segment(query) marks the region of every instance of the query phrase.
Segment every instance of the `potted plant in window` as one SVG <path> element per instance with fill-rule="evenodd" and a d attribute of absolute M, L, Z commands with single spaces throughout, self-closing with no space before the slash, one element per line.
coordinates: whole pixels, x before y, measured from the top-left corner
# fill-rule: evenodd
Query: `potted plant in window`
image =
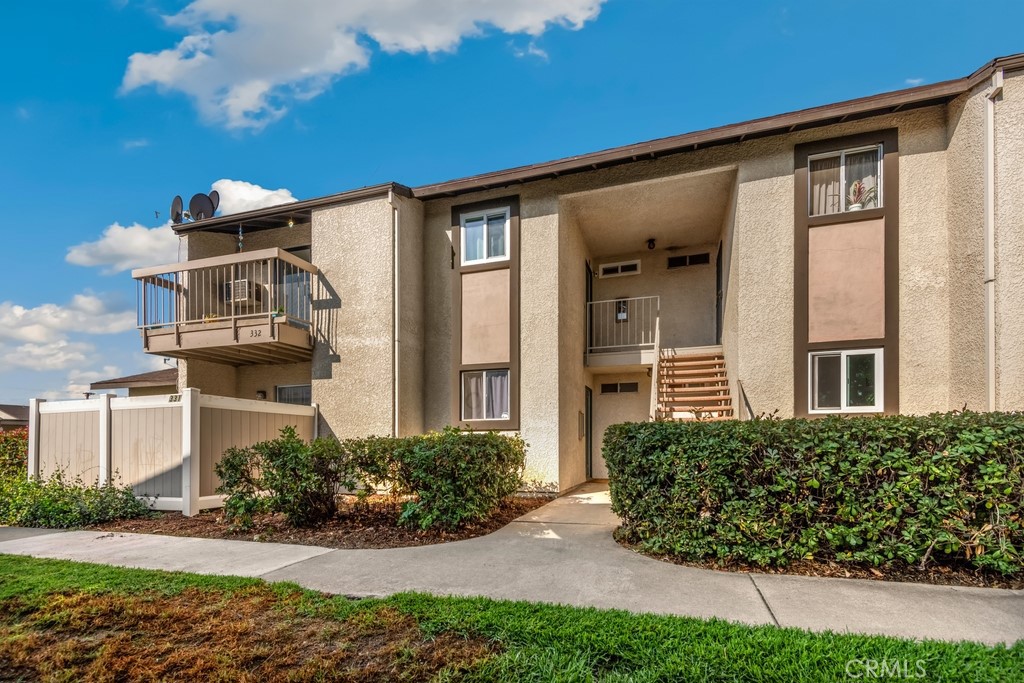
<path fill-rule="evenodd" d="M 848 196 L 847 210 L 852 211 L 864 209 L 865 205 L 875 200 L 877 194 L 876 187 L 872 186 L 868 186 L 861 180 L 856 180 L 851 184 Z"/>

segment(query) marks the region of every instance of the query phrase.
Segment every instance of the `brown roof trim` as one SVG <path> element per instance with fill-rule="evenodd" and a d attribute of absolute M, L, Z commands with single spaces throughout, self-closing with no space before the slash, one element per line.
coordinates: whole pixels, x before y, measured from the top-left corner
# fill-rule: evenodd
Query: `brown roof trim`
<path fill-rule="evenodd" d="M 850 100 L 714 128 L 609 149 L 597 152 L 417 187 L 412 190 L 414 197 L 424 200 L 522 183 L 696 150 L 710 146 L 742 142 L 750 139 L 782 134 L 915 108 L 945 103 L 983 82 L 997 69 L 1013 70 L 1024 67 L 1024 53 L 994 59 L 967 77 Z"/>
<path fill-rule="evenodd" d="M 413 194 L 409 188 L 397 183 L 391 182 L 360 188 L 326 196 L 206 219 L 174 226 L 177 235 L 198 231 L 234 233 L 240 224 L 247 230 L 259 230 L 286 227 L 291 220 L 297 223 L 310 222 L 313 209 L 332 205 L 360 201 L 385 195 L 391 192 L 410 198 Z"/>
<path fill-rule="evenodd" d="M 155 371 L 95 382 L 90 384 L 90 390 L 128 388 L 133 388 L 177 385 L 178 373 L 177 368 L 168 368 Z"/>

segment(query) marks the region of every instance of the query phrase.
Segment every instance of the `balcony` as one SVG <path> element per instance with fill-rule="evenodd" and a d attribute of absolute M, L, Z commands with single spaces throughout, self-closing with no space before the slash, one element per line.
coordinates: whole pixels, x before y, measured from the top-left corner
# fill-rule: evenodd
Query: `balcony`
<path fill-rule="evenodd" d="M 599 373 L 603 367 L 610 371 L 620 371 L 627 368 L 649 367 L 653 365 L 658 353 L 659 337 L 660 296 L 648 296 L 589 302 L 587 308 L 587 326 L 588 332 L 587 365 Z"/>
<path fill-rule="evenodd" d="M 138 288 L 138 323 L 145 352 L 168 357 L 206 360 L 229 365 L 278 364 L 308 361 L 312 356 L 314 324 L 312 313 L 312 300 L 318 272 L 316 267 L 278 247 L 257 251 L 134 270 L 132 274 Z"/>

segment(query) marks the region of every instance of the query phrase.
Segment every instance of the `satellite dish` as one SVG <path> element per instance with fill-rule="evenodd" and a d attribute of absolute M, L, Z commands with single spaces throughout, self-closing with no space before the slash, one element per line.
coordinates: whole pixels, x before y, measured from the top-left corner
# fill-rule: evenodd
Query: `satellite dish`
<path fill-rule="evenodd" d="M 171 203 L 170 214 L 171 219 L 174 224 L 181 224 L 183 216 L 183 199 L 179 196 L 175 196 Z"/>
<path fill-rule="evenodd" d="M 213 210 L 215 213 L 219 205 L 220 198 L 218 190 L 212 190 L 208 196 L 212 203 Z"/>
<path fill-rule="evenodd" d="M 210 197 L 202 193 L 197 193 L 190 199 L 189 208 L 189 212 L 194 221 L 212 217 L 214 213 L 214 205 Z"/>

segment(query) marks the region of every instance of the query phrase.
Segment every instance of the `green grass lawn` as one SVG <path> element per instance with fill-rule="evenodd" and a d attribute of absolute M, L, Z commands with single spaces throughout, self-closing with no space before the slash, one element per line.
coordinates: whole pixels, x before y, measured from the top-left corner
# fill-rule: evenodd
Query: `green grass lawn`
<path fill-rule="evenodd" d="M 964 643 L 916 642 L 884 637 L 808 633 L 801 630 L 742 626 L 726 622 L 478 599 L 443 598 L 408 593 L 381 600 L 355 601 L 257 580 L 126 569 L 61 561 L 0 555 L 0 680 L 53 680 L 274 680 L 673 681 L 834 681 L 870 679 L 863 666 L 868 659 L 887 665 L 890 681 L 895 667 L 915 681 L 1024 681 L 1024 641 L 1010 648 Z"/>

